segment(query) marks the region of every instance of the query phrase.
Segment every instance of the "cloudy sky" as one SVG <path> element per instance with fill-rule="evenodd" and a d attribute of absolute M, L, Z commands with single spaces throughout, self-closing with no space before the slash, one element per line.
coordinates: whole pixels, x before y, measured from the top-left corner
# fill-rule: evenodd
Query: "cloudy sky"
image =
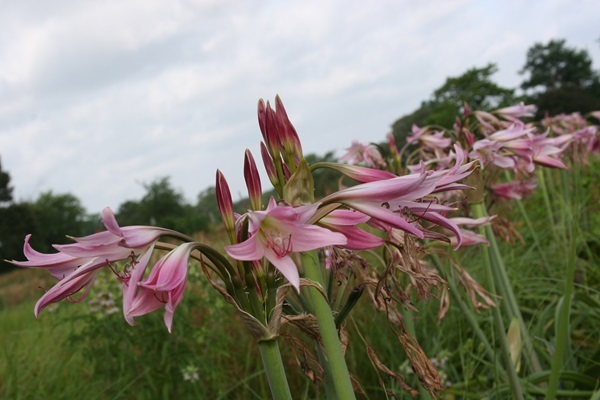
<path fill-rule="evenodd" d="M 145 192 L 141 184 L 162 176 L 171 176 L 172 184 L 194 203 L 198 192 L 213 184 L 216 168 L 223 170 L 237 199 L 244 190 L 242 170 L 244 149 L 250 148 L 259 160 L 260 133 L 256 119 L 256 103 L 259 98 L 271 99 L 280 94 L 303 142 L 305 152 L 341 151 L 355 139 L 363 142 L 381 141 L 394 120 L 418 107 L 449 76 L 460 75 L 469 68 L 495 62 L 500 70 L 494 77 L 501 86 L 516 87 L 523 78 L 516 72 L 523 66 L 527 49 L 535 42 L 546 42 L 553 38 L 566 38 L 568 45 L 588 50 L 597 70 L 600 66 L 600 4 L 597 0 L 493 1 L 454 0 L 450 1 L 302 1 L 148 0 L 68 1 L 0 0 L 0 155 L 3 169 L 11 174 L 17 200 L 32 200 L 45 190 L 76 195 L 91 213 L 109 205 L 115 209 L 126 199 L 139 199 Z"/>

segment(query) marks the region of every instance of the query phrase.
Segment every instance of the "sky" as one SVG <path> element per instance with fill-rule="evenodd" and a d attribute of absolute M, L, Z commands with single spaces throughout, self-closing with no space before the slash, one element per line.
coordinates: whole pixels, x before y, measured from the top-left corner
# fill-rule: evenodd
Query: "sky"
<path fill-rule="evenodd" d="M 340 156 L 354 139 L 364 143 L 382 141 L 395 120 L 415 110 L 447 77 L 460 75 L 468 69 L 496 63 L 500 71 L 492 78 L 502 86 L 516 88 L 525 77 L 517 73 L 524 64 L 527 49 L 535 43 L 565 37 L 569 46 L 589 51 L 596 69 L 600 69 L 600 4 L 597 0 L 493 1 L 456 0 L 448 1 L 329 1 L 137 0 L 75 1 L 0 0 L 0 156 L 2 169 L 10 173 L 16 201 L 34 201 L 41 192 L 72 193 L 91 214 L 109 206 L 115 210 L 125 201 L 140 199 L 145 192 L 143 184 L 168 175 L 172 184 L 193 205 L 199 193 L 214 184 L 216 168 L 225 173 L 235 200 L 245 196 L 243 157 L 247 147 L 260 163 L 260 136 L 255 109 L 259 98 L 272 101 L 279 94 L 303 144 L 305 154 L 334 151 Z"/>

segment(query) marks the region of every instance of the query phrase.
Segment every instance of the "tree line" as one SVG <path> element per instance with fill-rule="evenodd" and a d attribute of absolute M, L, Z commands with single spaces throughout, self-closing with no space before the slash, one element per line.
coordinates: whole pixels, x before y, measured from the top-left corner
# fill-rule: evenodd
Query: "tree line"
<path fill-rule="evenodd" d="M 570 48 L 564 39 L 535 44 L 527 51 L 525 64 L 520 72 L 525 78 L 518 89 L 501 87 L 492 80 L 492 76 L 498 70 L 496 64 L 491 63 L 482 67 L 475 67 L 456 77 L 451 77 L 414 111 L 403 116 L 393 123 L 392 130 L 397 143 L 403 143 L 413 124 L 451 126 L 456 115 L 462 112 L 466 102 L 471 109 L 488 110 L 511 105 L 520 101 L 536 104 L 538 108 L 536 117 L 579 111 L 583 113 L 600 109 L 600 80 L 598 71 L 593 69 L 591 58 L 586 50 Z M 87 235 L 101 229 L 100 214 L 88 214 L 80 200 L 71 194 L 58 194 L 51 191 L 41 193 L 35 201 L 14 201 L 9 173 L 3 170 L 0 162 L 0 259 L 23 259 L 22 247 L 25 234 L 32 234 L 31 246 L 43 252 L 52 252 L 51 245 L 70 242 L 62 233 L 67 232 L 74 236 Z M 195 204 L 187 203 L 182 193 L 173 187 L 168 177 L 162 177 L 144 185 L 145 193 L 141 199 L 124 201 L 116 212 L 117 219 L 121 225 L 153 225 L 187 232 L 210 231 L 219 217 L 214 187 L 209 187 L 198 194 Z M 318 170 L 315 174 L 316 197 L 324 196 L 337 185 L 337 175 L 329 170 Z M 333 151 L 323 155 L 310 155 L 306 157 L 311 164 L 318 161 L 333 161 Z M 249 200 L 243 199 L 234 206 L 240 213 L 248 208 Z M 0 268 L 0 273 L 8 270 L 11 265 L 4 263 Z M 270 193 L 265 193 L 265 200 L 269 197 Z"/>

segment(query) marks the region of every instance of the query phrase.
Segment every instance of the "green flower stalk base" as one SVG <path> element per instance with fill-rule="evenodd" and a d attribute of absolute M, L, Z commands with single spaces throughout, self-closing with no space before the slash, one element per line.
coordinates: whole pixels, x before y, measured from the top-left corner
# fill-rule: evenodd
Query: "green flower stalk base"
<path fill-rule="evenodd" d="M 314 309 L 318 324 L 323 345 L 330 369 L 334 386 L 338 399 L 350 400 L 355 399 L 355 395 L 336 327 L 331 309 L 323 293 L 319 291 L 316 287 L 309 287 L 308 290 Z M 314 251 L 302 253 L 302 262 L 305 272 L 306 278 L 323 287 L 324 280 L 322 275 L 317 253 Z"/>
<path fill-rule="evenodd" d="M 282 361 L 277 339 L 265 341 L 259 341 L 259 347 L 260 353 L 265 370 L 272 395 L 274 400 L 291 400 L 292 398 Z"/>

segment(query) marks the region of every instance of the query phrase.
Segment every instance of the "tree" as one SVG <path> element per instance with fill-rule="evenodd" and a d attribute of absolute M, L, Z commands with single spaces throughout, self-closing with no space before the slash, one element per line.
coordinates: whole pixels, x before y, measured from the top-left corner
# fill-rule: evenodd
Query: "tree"
<path fill-rule="evenodd" d="M 186 203 L 183 194 L 172 187 L 169 177 L 161 177 L 148 184 L 143 184 L 146 191 L 141 200 L 129 200 L 120 205 L 116 216 L 120 225 L 147 225 L 158 226 L 184 232 L 194 232 L 199 229 L 196 226 L 198 222 L 194 208 Z"/>
<path fill-rule="evenodd" d="M 40 194 L 35 202 L 30 205 L 35 219 L 35 234 L 36 240 L 40 242 L 41 247 L 39 249 L 43 251 L 51 251 L 51 244 L 61 244 L 72 242 L 64 235 L 67 233 L 71 236 L 82 236 L 88 233 L 84 229 L 84 223 L 86 220 L 86 212 L 79 199 L 71 194 L 54 194 L 51 190 Z"/>
<path fill-rule="evenodd" d="M 64 235 L 67 233 L 72 236 L 82 236 L 89 233 L 90 223 L 87 219 L 85 211 L 79 199 L 70 194 L 55 194 L 49 191 L 41 194 L 35 202 L 26 202 L 12 203 L 8 207 L 0 208 L 0 259 L 17 260 L 24 260 L 23 247 L 25 235 L 32 234 L 30 244 L 38 251 L 46 253 L 56 252 L 51 245 L 73 242 Z M 9 268 L 2 268 L 3 271 Z"/>
<path fill-rule="evenodd" d="M 528 78 L 521 84 L 521 88 L 526 91 L 543 92 L 567 86 L 583 88 L 588 88 L 598 82 L 598 75 L 592 68 L 592 61 L 587 51 L 567 47 L 564 39 L 550 40 L 547 44 L 536 43 L 528 50 L 525 64 L 519 72 L 521 74 L 528 74 Z"/>
<path fill-rule="evenodd" d="M 419 108 L 410 114 L 406 115 L 394 122 L 392 130 L 397 143 L 401 146 L 405 143 L 406 136 L 411 133 L 411 125 L 438 125 L 449 127 L 454 123 L 455 119 L 461 112 L 466 101 L 471 109 L 486 110 L 512 105 L 518 101 L 514 89 L 503 88 L 491 80 L 491 76 L 497 71 L 497 66 L 491 63 L 481 68 L 471 68 L 460 76 L 447 78 L 444 84 L 433 92 L 429 100 L 423 102 Z"/>
<path fill-rule="evenodd" d="M 23 249 L 24 239 L 27 234 L 32 234 L 32 245 L 37 249 L 41 250 L 40 246 L 44 247 L 40 237 L 36 233 L 36 220 L 30 203 L 17 203 L 11 204 L 7 207 L 0 208 L 0 273 L 7 272 L 15 268 L 12 264 L 5 263 L 4 260 L 24 260 Z"/>
<path fill-rule="evenodd" d="M 0 204 L 4 203 L 8 203 L 12 201 L 12 194 L 13 188 L 9 185 L 11 180 L 10 175 L 2 170 L 1 161 L 0 162 Z"/>
<path fill-rule="evenodd" d="M 521 88 L 529 93 L 528 101 L 537 105 L 538 109 L 536 117 L 541 118 L 546 114 L 552 115 L 577 111 L 584 113 L 600 108 L 600 80 L 597 72 L 592 69 L 592 61 L 587 51 L 568 47 L 564 39 L 550 40 L 547 44 L 536 43 L 528 50 L 525 64 L 519 72 L 528 75 L 527 79 L 521 84 Z"/>

